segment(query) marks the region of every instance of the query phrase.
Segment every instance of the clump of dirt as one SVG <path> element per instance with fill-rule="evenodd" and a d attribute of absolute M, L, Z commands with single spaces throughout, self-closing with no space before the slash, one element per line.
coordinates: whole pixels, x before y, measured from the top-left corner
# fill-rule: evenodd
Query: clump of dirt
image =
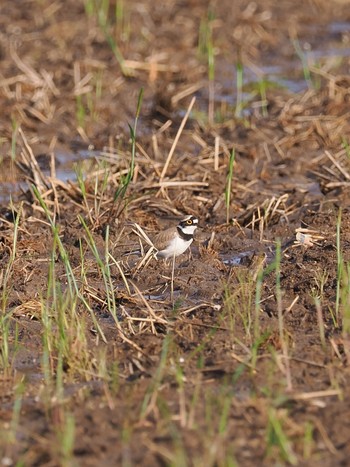
<path fill-rule="evenodd" d="M 111 2 L 108 12 L 97 2 L 36 2 L 27 0 L 19 7 L 10 1 L 0 7 L 0 52 L 3 65 L 0 80 L 0 104 L 5 111 L 0 117 L 2 183 L 18 183 L 19 191 L 13 203 L 3 202 L 0 211 L 1 312 L 0 319 L 0 455 L 3 465 L 74 465 L 234 465 L 304 464 L 342 465 L 348 458 L 349 325 L 350 204 L 349 195 L 349 59 L 344 52 L 350 36 L 340 25 L 350 21 L 348 9 L 340 2 L 211 2 L 181 2 L 169 0 L 155 7 L 149 2 Z M 172 264 L 147 255 L 150 240 L 160 230 L 175 225 L 188 213 L 201 220 L 192 247 Z M 270 83 L 263 74 L 264 66 L 281 65 L 302 89 L 297 95 L 281 86 L 286 76 Z M 74 182 L 58 178 L 59 155 L 72 154 L 72 160 L 82 159 Z M 306 60 L 309 49 L 317 48 L 321 30 L 330 32 L 321 39 L 325 51 L 342 49 L 342 60 L 327 60 L 327 53 L 315 64 Z M 133 131 L 140 87 L 145 91 L 133 146 Z M 214 79 L 208 81 L 208 60 L 215 58 Z M 229 191 L 229 164 L 235 154 Z M 242 64 L 244 81 L 241 89 L 238 76 Z"/>

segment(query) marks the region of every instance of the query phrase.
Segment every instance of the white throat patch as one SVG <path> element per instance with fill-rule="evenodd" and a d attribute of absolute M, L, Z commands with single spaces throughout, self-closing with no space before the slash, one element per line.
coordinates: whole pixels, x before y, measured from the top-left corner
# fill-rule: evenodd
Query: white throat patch
<path fill-rule="evenodd" d="M 197 225 L 196 224 L 192 224 L 192 225 L 179 226 L 179 227 L 183 233 L 183 234 L 188 235 L 193 235 L 196 229 L 197 229 Z"/>

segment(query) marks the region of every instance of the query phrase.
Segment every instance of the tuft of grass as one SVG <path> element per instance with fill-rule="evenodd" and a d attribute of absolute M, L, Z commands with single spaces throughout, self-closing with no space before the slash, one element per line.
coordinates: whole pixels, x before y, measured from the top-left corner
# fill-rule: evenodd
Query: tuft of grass
<path fill-rule="evenodd" d="M 336 240 L 337 262 L 337 283 L 336 294 L 335 315 L 337 323 L 339 323 L 339 314 L 341 294 L 341 283 L 342 279 L 343 263 L 341 247 L 341 224 L 342 210 L 340 209 L 338 214 L 336 228 Z"/>
<path fill-rule="evenodd" d="M 129 127 L 131 139 L 131 158 L 129 167 L 128 172 L 125 176 L 121 176 L 119 186 L 114 195 L 113 201 L 114 205 L 110 212 L 110 218 L 113 213 L 118 218 L 127 205 L 125 200 L 127 191 L 130 184 L 132 180 L 134 175 L 136 152 L 136 140 L 137 126 L 141 110 L 143 95 L 144 90 L 141 87 L 138 98 L 136 111 L 133 128 L 130 124 Z"/>
<path fill-rule="evenodd" d="M 207 49 L 208 51 L 208 70 L 209 90 L 208 113 L 208 120 L 210 125 L 213 125 L 214 121 L 214 116 L 215 94 L 215 64 L 214 49 L 212 27 L 212 18 L 210 18 L 209 23 L 209 30 L 210 32 Z"/>
<path fill-rule="evenodd" d="M 53 329 L 55 326 L 51 313 L 51 309 L 56 308 L 57 298 L 57 291 L 55 271 L 56 250 L 55 245 L 53 245 L 49 265 L 46 298 L 46 303 L 43 298 L 42 307 L 41 318 L 43 330 L 42 335 L 43 352 L 42 353 L 42 367 L 47 390 L 51 393 L 53 385 L 54 363 L 54 357 L 53 353 L 54 349 L 53 339 L 54 333 Z M 51 395 L 49 392 L 48 399 Z"/>
<path fill-rule="evenodd" d="M 80 94 L 76 96 L 76 116 L 78 127 L 85 129 L 86 117 L 86 112 L 85 107 L 83 103 L 83 96 Z"/>
<path fill-rule="evenodd" d="M 16 158 L 17 139 L 18 135 L 19 123 L 15 120 L 13 118 L 12 123 L 12 127 L 11 146 L 11 161 L 14 162 Z"/>
<path fill-rule="evenodd" d="M 253 320 L 252 311 L 254 299 L 255 283 L 249 271 L 238 271 L 236 275 L 237 279 L 237 283 L 229 284 L 224 287 L 225 296 L 224 297 L 224 308 L 226 311 L 230 321 L 230 327 L 233 334 L 237 318 L 243 326 L 246 338 L 250 341 L 252 337 L 252 332 Z"/>
<path fill-rule="evenodd" d="M 91 76 L 87 76 L 84 85 L 80 82 L 76 82 L 75 93 L 76 108 L 75 110 L 77 126 L 85 131 L 87 126 L 88 122 L 97 122 L 99 117 L 98 105 L 102 95 L 103 85 L 103 71 L 99 71 Z"/>
<path fill-rule="evenodd" d="M 70 262 L 68 253 L 64 246 L 59 234 L 59 228 L 55 223 L 45 202 L 34 184 L 32 187 L 34 193 L 45 213 L 50 225 L 53 235 L 54 245 L 56 246 L 65 269 L 68 286 L 69 296 L 74 304 L 77 298 L 89 312 L 95 327 L 104 342 L 106 342 L 106 339 L 102 330 L 91 307 L 82 293 L 80 289 L 72 267 Z"/>
<path fill-rule="evenodd" d="M 208 121 L 211 126 L 214 122 L 215 86 L 215 51 L 213 37 L 213 28 L 215 17 L 214 13 L 209 7 L 206 17 L 201 20 L 199 31 L 198 52 L 200 57 L 206 58 L 208 70 L 208 92 L 209 96 L 208 103 Z"/>
<path fill-rule="evenodd" d="M 300 60 L 302 65 L 304 78 L 309 88 L 310 89 L 314 89 L 315 87 L 311 77 L 311 73 L 309 65 L 307 56 L 306 55 L 301 48 L 299 40 L 297 38 L 293 38 L 292 40 L 292 44 L 294 48 L 296 54 Z"/>
<path fill-rule="evenodd" d="M 7 440 L 8 444 L 12 445 L 16 444 L 17 440 L 17 433 L 20 426 L 20 419 L 23 397 L 25 392 L 26 386 L 23 378 L 15 384 L 14 389 L 14 400 L 10 425 L 8 433 L 8 438 Z"/>
<path fill-rule="evenodd" d="M 56 429 L 57 445 L 58 451 L 58 455 L 60 460 L 60 464 L 64 467 L 68 467 L 74 465 L 74 448 L 75 442 L 76 424 L 74 415 L 61 407 L 59 407 L 60 416 L 61 420 L 59 424 L 57 424 Z"/>
<path fill-rule="evenodd" d="M 303 459 L 306 460 L 310 459 L 314 446 L 314 438 L 313 440 L 314 427 L 312 423 L 308 421 L 308 422 L 305 423 L 304 428 L 303 452 Z"/>
<path fill-rule="evenodd" d="M 251 347 L 251 361 L 250 361 L 253 375 L 256 370 L 259 353 L 260 349 L 268 340 L 270 336 L 270 332 L 269 331 L 265 331 L 257 336 L 254 341 Z"/>
<path fill-rule="evenodd" d="M 127 7 L 125 0 L 117 0 L 115 4 L 115 16 L 116 30 L 116 34 L 123 43 L 127 43 L 130 39 L 131 31 L 131 27 L 130 14 Z"/>
<path fill-rule="evenodd" d="M 9 296 L 12 288 L 14 263 L 17 255 L 17 248 L 19 225 L 20 217 L 22 209 L 22 205 L 17 213 L 12 205 L 12 212 L 15 220 L 13 230 L 12 248 L 10 250 L 9 258 L 6 267 L 1 271 L 0 278 L 1 297 L 0 320 L 0 369 L 3 373 L 6 376 L 10 370 L 11 365 L 9 340 L 11 332 L 11 327 L 13 319 L 11 310 L 7 310 Z M 13 352 L 16 352 L 18 345 L 18 328 L 16 323 L 15 328 L 15 337 L 13 347 L 14 348 Z"/>
<path fill-rule="evenodd" d="M 0 342 L 0 369 L 3 374 L 7 377 L 11 365 L 10 360 L 10 348 L 9 343 L 11 324 L 11 315 L 10 313 L 6 315 L 1 313 L 0 317 L 0 335 L 1 333 Z"/>
<path fill-rule="evenodd" d="M 88 17 L 95 17 L 98 25 L 105 37 L 105 39 L 112 51 L 120 67 L 122 72 L 126 76 L 131 76 L 131 71 L 125 64 L 125 60 L 115 38 L 114 32 L 113 21 L 117 20 L 119 25 L 123 16 L 117 16 L 123 14 L 123 10 L 120 4 L 115 6 L 114 14 L 115 18 L 113 20 L 110 16 L 111 5 L 109 0 L 85 0 L 85 10 Z"/>
<path fill-rule="evenodd" d="M 11 279 L 13 272 L 13 268 L 14 264 L 17 254 L 17 245 L 18 239 L 19 223 L 22 209 L 22 205 L 17 213 L 12 205 L 12 214 L 14 219 L 15 219 L 13 231 L 13 236 L 12 247 L 10 252 L 9 259 L 7 265 L 2 274 L 1 279 L 2 279 L 0 284 L 2 289 L 1 300 L 1 314 L 3 317 L 6 313 L 8 298 L 11 288 Z"/>
<path fill-rule="evenodd" d="M 50 406 L 51 399 L 54 395 L 56 401 L 62 401 L 64 393 L 63 389 L 64 385 L 64 378 L 70 374 L 73 376 L 77 373 L 82 374 L 85 376 L 92 372 L 92 364 L 86 336 L 86 329 L 84 317 L 78 314 L 77 309 L 79 298 L 75 295 L 72 297 L 69 290 L 62 291 L 62 286 L 57 279 L 55 268 L 55 254 L 56 246 L 54 241 L 49 268 L 48 279 L 48 286 L 46 295 L 42 300 L 42 305 L 41 318 L 43 329 L 42 337 L 43 347 L 42 365 L 45 380 L 46 396 L 47 402 Z"/>
<path fill-rule="evenodd" d="M 201 18 L 199 29 L 198 42 L 198 52 L 199 58 L 204 60 L 207 56 L 208 52 L 208 44 L 211 39 L 210 23 L 211 19 L 212 19 L 210 10 L 208 10 L 207 14 L 205 17 Z"/>
<path fill-rule="evenodd" d="M 284 323 L 282 303 L 281 276 L 281 244 L 279 239 L 276 244 L 275 270 L 276 278 L 276 292 L 275 290 L 278 315 L 278 323 L 279 337 L 282 349 L 282 353 L 284 358 L 284 371 L 286 379 L 287 385 L 287 389 L 290 390 L 292 389 L 292 384 L 290 368 L 290 362 L 288 352 L 288 341 L 285 334 L 284 327 Z"/>
<path fill-rule="evenodd" d="M 270 265 L 264 270 L 262 263 L 257 272 L 256 277 L 255 300 L 254 322 L 253 326 L 254 332 L 253 331 L 254 338 L 254 342 L 260 339 L 261 332 L 260 327 L 260 319 L 261 303 L 263 286 L 263 282 L 266 275 L 273 269 L 274 265 Z"/>
<path fill-rule="evenodd" d="M 225 193 L 226 215 L 226 222 L 228 225 L 229 221 L 229 214 L 231 199 L 231 191 L 232 185 L 233 171 L 235 159 L 235 149 L 232 149 L 230 154 L 229 161 L 228 171 L 226 179 Z"/>
<path fill-rule="evenodd" d="M 106 294 L 106 302 L 108 311 L 110 312 L 115 322 L 118 323 L 117 312 L 117 307 L 114 290 L 113 280 L 111 275 L 109 259 L 110 259 L 110 255 L 108 247 L 109 245 L 109 225 L 106 229 L 105 244 L 105 257 L 101 258 L 100 254 L 92 234 L 86 223 L 82 217 L 78 216 L 79 219 L 85 231 L 86 235 L 86 241 L 90 249 L 94 256 L 99 270 L 102 276 L 104 286 Z"/>
<path fill-rule="evenodd" d="M 337 326 L 342 325 L 344 340 L 347 340 L 350 333 L 350 263 L 344 262 L 341 245 L 341 234 L 342 210 L 339 209 L 336 228 L 336 240 L 337 262 L 336 292 L 335 312 L 333 320 L 335 321 Z M 350 349 L 347 356 L 350 360 Z M 331 315 L 333 318 L 333 313 L 331 309 Z"/>
<path fill-rule="evenodd" d="M 342 326 L 344 337 L 348 337 L 350 334 L 350 263 L 345 263 L 342 274 L 342 289 L 341 293 L 342 315 L 342 320 L 343 326 Z"/>
<path fill-rule="evenodd" d="M 266 79 L 260 79 L 258 83 L 260 95 L 261 97 L 261 102 L 262 114 L 265 119 L 268 115 L 267 106 L 267 94 L 266 92 L 269 85 L 270 84 L 268 80 Z"/>
<path fill-rule="evenodd" d="M 283 409 L 276 409 L 272 407 L 268 411 L 268 421 L 266 437 L 267 447 L 267 456 L 271 455 L 276 448 L 280 456 L 281 460 L 285 461 L 292 465 L 298 465 L 298 459 L 292 448 L 292 443 L 285 431 L 283 425 L 284 419 L 285 417 Z M 277 456 L 273 455 L 273 459 Z"/>
<path fill-rule="evenodd" d="M 311 295 L 314 301 L 316 309 L 318 322 L 321 345 L 324 351 L 326 350 L 325 331 L 323 316 L 322 310 L 322 306 L 324 294 L 324 289 L 330 274 L 326 271 L 316 271 L 314 280 L 317 288 L 312 289 Z M 335 327 L 337 325 L 336 320 L 333 319 Z M 331 317 L 334 318 L 334 316 Z"/>
<path fill-rule="evenodd" d="M 320 340 L 322 349 L 326 352 L 326 350 L 325 327 L 323 318 L 322 309 L 321 303 L 319 297 L 315 296 L 314 297 L 314 301 L 316 309 L 319 329 Z"/>
<path fill-rule="evenodd" d="M 344 147 L 348 161 L 350 162 L 350 146 L 348 140 L 344 137 L 342 137 L 341 142 L 342 142 L 342 146 Z"/>
<path fill-rule="evenodd" d="M 244 68 L 240 55 L 240 53 L 236 64 L 236 101 L 235 114 L 234 114 L 236 118 L 241 118 L 242 116 L 242 111 L 244 106 L 243 99 L 243 94 L 244 72 Z"/>
<path fill-rule="evenodd" d="M 156 371 L 154 376 L 145 394 L 141 408 L 141 419 L 143 419 L 152 412 L 155 406 L 158 396 L 158 392 L 164 376 L 167 365 L 170 348 L 173 341 L 173 338 L 171 334 L 167 334 L 164 338 L 162 348 L 159 364 Z"/>
<path fill-rule="evenodd" d="M 93 202 L 92 207 L 88 200 L 88 194 L 86 190 L 86 185 L 83 173 L 80 165 L 76 165 L 75 170 L 77 180 L 83 199 L 83 201 L 90 224 L 93 230 L 97 227 L 101 225 L 101 218 L 103 213 L 102 206 L 103 200 L 108 188 L 109 176 L 109 168 L 106 163 L 102 161 L 103 162 L 98 162 L 98 170 L 96 171 L 94 187 L 93 198 Z M 101 170 L 103 174 L 102 179 L 100 175 Z"/>

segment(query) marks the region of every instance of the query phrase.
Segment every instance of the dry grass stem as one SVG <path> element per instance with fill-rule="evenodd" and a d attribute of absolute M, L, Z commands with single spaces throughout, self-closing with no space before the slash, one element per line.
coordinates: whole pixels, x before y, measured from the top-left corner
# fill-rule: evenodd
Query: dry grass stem
<path fill-rule="evenodd" d="M 160 176 L 160 183 L 164 179 L 176 147 L 182 132 L 186 124 L 187 120 L 189 116 L 196 99 L 194 96 L 191 100 L 190 104 L 182 121 L 175 138 L 171 148 Z"/>

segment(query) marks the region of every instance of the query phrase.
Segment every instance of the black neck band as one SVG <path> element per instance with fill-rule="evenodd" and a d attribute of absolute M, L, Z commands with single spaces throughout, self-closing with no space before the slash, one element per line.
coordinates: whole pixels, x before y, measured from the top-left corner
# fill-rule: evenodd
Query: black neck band
<path fill-rule="evenodd" d="M 180 237 L 181 238 L 186 241 L 189 241 L 193 239 L 193 234 L 188 234 L 184 233 L 182 229 L 180 228 L 182 227 L 177 227 L 177 230 Z"/>

